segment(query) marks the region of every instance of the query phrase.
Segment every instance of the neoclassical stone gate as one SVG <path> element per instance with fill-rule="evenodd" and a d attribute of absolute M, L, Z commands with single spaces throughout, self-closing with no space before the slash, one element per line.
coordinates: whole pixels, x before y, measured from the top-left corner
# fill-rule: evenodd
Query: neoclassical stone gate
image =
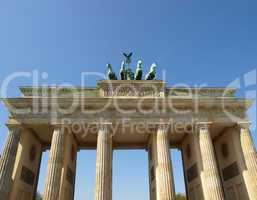
<path fill-rule="evenodd" d="M 253 102 L 235 97 L 236 90 L 232 88 L 170 88 L 162 81 L 99 81 L 96 88 L 21 87 L 23 97 L 2 99 L 11 114 L 7 123 L 9 133 L 0 162 L 0 200 L 29 200 L 35 198 L 42 152 L 50 148 L 50 155 L 44 195 L 44 200 L 69 200 L 74 198 L 74 188 L 76 169 L 76 156 L 79 149 L 97 149 L 95 200 L 112 200 L 112 154 L 115 149 L 144 149 L 148 151 L 149 159 L 150 200 L 175 200 L 175 194 L 170 149 L 175 148 L 181 150 L 183 159 L 186 189 L 188 199 L 221 200 L 225 199 L 248 200 L 257 200 L 257 164 L 256 151 L 249 130 L 249 121 L 246 115 L 246 111 Z"/>

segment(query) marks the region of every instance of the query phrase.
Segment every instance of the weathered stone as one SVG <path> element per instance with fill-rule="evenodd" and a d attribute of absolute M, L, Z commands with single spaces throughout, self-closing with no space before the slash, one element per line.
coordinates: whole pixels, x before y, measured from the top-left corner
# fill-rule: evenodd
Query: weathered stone
<path fill-rule="evenodd" d="M 59 199 L 60 191 L 61 178 L 63 163 L 63 159 L 65 135 L 61 128 L 57 127 L 54 131 L 51 145 L 50 156 L 48 163 L 47 177 L 45 186 L 45 190 L 43 198 L 43 200 L 57 200 Z"/>
<path fill-rule="evenodd" d="M 97 145 L 97 151 L 96 172 L 96 183 L 95 196 L 95 200 L 111 200 L 112 198 L 112 138 L 107 126 L 108 125 L 101 124 L 100 127 L 98 134 Z"/>
<path fill-rule="evenodd" d="M 5 145 L 3 153 L 0 160 L 0 200 L 7 200 L 10 192 L 11 191 L 12 179 L 12 174 L 15 162 L 16 155 L 18 147 L 20 136 L 20 130 L 17 128 L 10 128 L 9 131 L 8 137 Z"/>

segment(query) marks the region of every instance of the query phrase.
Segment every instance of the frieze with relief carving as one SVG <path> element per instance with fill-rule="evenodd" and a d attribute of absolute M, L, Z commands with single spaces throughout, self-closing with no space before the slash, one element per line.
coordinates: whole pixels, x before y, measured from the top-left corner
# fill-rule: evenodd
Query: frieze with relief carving
<path fill-rule="evenodd" d="M 103 96 L 120 97 L 118 96 L 125 97 L 164 97 L 164 91 L 162 88 L 150 87 L 142 87 L 124 86 L 116 87 L 109 87 L 103 88 Z"/>

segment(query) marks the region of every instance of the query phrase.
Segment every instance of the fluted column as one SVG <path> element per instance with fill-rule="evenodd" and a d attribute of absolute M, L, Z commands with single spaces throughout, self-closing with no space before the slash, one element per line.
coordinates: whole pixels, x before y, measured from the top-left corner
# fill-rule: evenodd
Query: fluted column
<path fill-rule="evenodd" d="M 63 159 L 64 149 L 65 135 L 62 128 L 56 127 L 53 133 L 51 145 L 49 162 L 48 163 L 47 177 L 45 186 L 45 190 L 43 198 L 43 200 L 59 200 L 60 184 L 61 177 L 62 171 Z"/>
<path fill-rule="evenodd" d="M 159 200 L 175 200 L 175 192 L 174 185 L 172 168 L 170 150 L 168 136 L 168 128 L 166 125 L 162 125 L 157 129 L 157 134 L 153 136 L 153 145 L 155 163 L 156 185 L 156 199 Z"/>
<path fill-rule="evenodd" d="M 101 126 L 98 133 L 97 146 L 97 150 L 96 171 L 96 181 L 95 196 L 95 200 L 111 200 L 112 198 L 112 138 L 110 133 L 108 130 L 108 125 L 101 125 Z"/>
<path fill-rule="evenodd" d="M 243 154 L 247 171 L 244 174 L 246 186 L 251 200 L 256 200 L 257 198 L 257 155 L 255 147 L 249 129 L 250 124 L 248 123 L 241 123 L 239 124 L 240 134 L 240 140 Z"/>
<path fill-rule="evenodd" d="M 200 123 L 198 128 L 199 133 L 199 141 L 201 158 L 202 160 L 203 174 L 201 174 L 202 184 L 205 199 L 212 200 L 225 200 L 224 195 L 222 187 L 221 181 L 218 170 L 212 141 L 209 131 L 209 125 L 205 123 L 201 124 Z"/>
<path fill-rule="evenodd" d="M 17 128 L 10 128 L 9 130 L 9 134 L 4 148 L 2 156 L 0 162 L 0 200 L 7 200 L 8 198 L 9 193 L 11 189 L 12 179 L 12 174 L 15 162 L 16 156 L 17 151 L 20 138 L 20 130 Z"/>

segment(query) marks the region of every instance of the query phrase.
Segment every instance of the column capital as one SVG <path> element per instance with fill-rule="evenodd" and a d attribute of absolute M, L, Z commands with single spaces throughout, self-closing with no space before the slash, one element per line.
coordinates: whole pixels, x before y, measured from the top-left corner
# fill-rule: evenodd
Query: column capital
<path fill-rule="evenodd" d="M 98 130 L 98 134 L 101 132 L 104 134 L 108 135 L 108 137 L 113 137 L 113 134 L 115 134 L 113 130 L 114 130 L 112 126 L 112 123 L 110 122 L 100 122 L 102 123 L 98 123 L 97 126 Z"/>
<path fill-rule="evenodd" d="M 72 132 L 71 128 L 63 126 L 64 125 L 53 125 L 51 126 L 53 135 L 56 131 L 59 132 L 64 135 L 71 134 L 72 134 Z"/>
<path fill-rule="evenodd" d="M 51 127 L 54 129 L 63 128 L 63 125 L 61 124 L 51 124 Z"/>
<path fill-rule="evenodd" d="M 99 129 L 100 130 L 107 129 L 111 127 L 112 125 L 112 123 L 110 122 L 101 122 L 97 124 L 97 125 Z"/>
<path fill-rule="evenodd" d="M 7 127 L 9 131 L 18 130 L 27 129 L 24 127 L 20 124 L 19 125 L 15 124 L 6 124 Z"/>
<path fill-rule="evenodd" d="M 65 135 L 68 134 L 73 134 L 72 129 L 72 128 L 66 125 L 56 124 L 52 124 L 51 127 L 54 134 L 54 131 L 59 131 L 63 134 Z"/>
<path fill-rule="evenodd" d="M 59 124 L 51 124 L 51 126 L 50 126 L 52 130 L 52 134 L 53 133 L 58 130 L 58 131 L 62 131 L 64 133 L 66 132 L 64 130 L 66 129 L 63 125 Z"/>
<path fill-rule="evenodd" d="M 237 124 L 236 124 L 238 128 L 240 128 L 249 129 L 251 125 L 252 122 L 250 121 L 239 121 L 241 122 L 237 122 Z"/>
<path fill-rule="evenodd" d="M 167 132 L 171 125 L 171 122 L 170 121 L 166 121 L 166 120 L 161 119 L 159 120 L 161 121 L 157 122 L 156 123 L 158 130 L 161 129 L 166 131 Z"/>
<path fill-rule="evenodd" d="M 100 128 L 109 127 L 113 124 L 109 119 L 101 118 L 100 118 L 98 122 L 97 120 L 95 124 Z"/>
<path fill-rule="evenodd" d="M 214 123 L 206 121 L 205 121 L 203 122 L 196 122 L 195 125 L 197 129 L 197 130 L 202 129 L 207 129 Z"/>
<path fill-rule="evenodd" d="M 170 126 L 170 124 L 166 124 L 164 123 L 162 124 L 158 124 L 157 130 L 158 131 L 156 132 L 161 131 L 166 134 L 168 133 Z"/>

